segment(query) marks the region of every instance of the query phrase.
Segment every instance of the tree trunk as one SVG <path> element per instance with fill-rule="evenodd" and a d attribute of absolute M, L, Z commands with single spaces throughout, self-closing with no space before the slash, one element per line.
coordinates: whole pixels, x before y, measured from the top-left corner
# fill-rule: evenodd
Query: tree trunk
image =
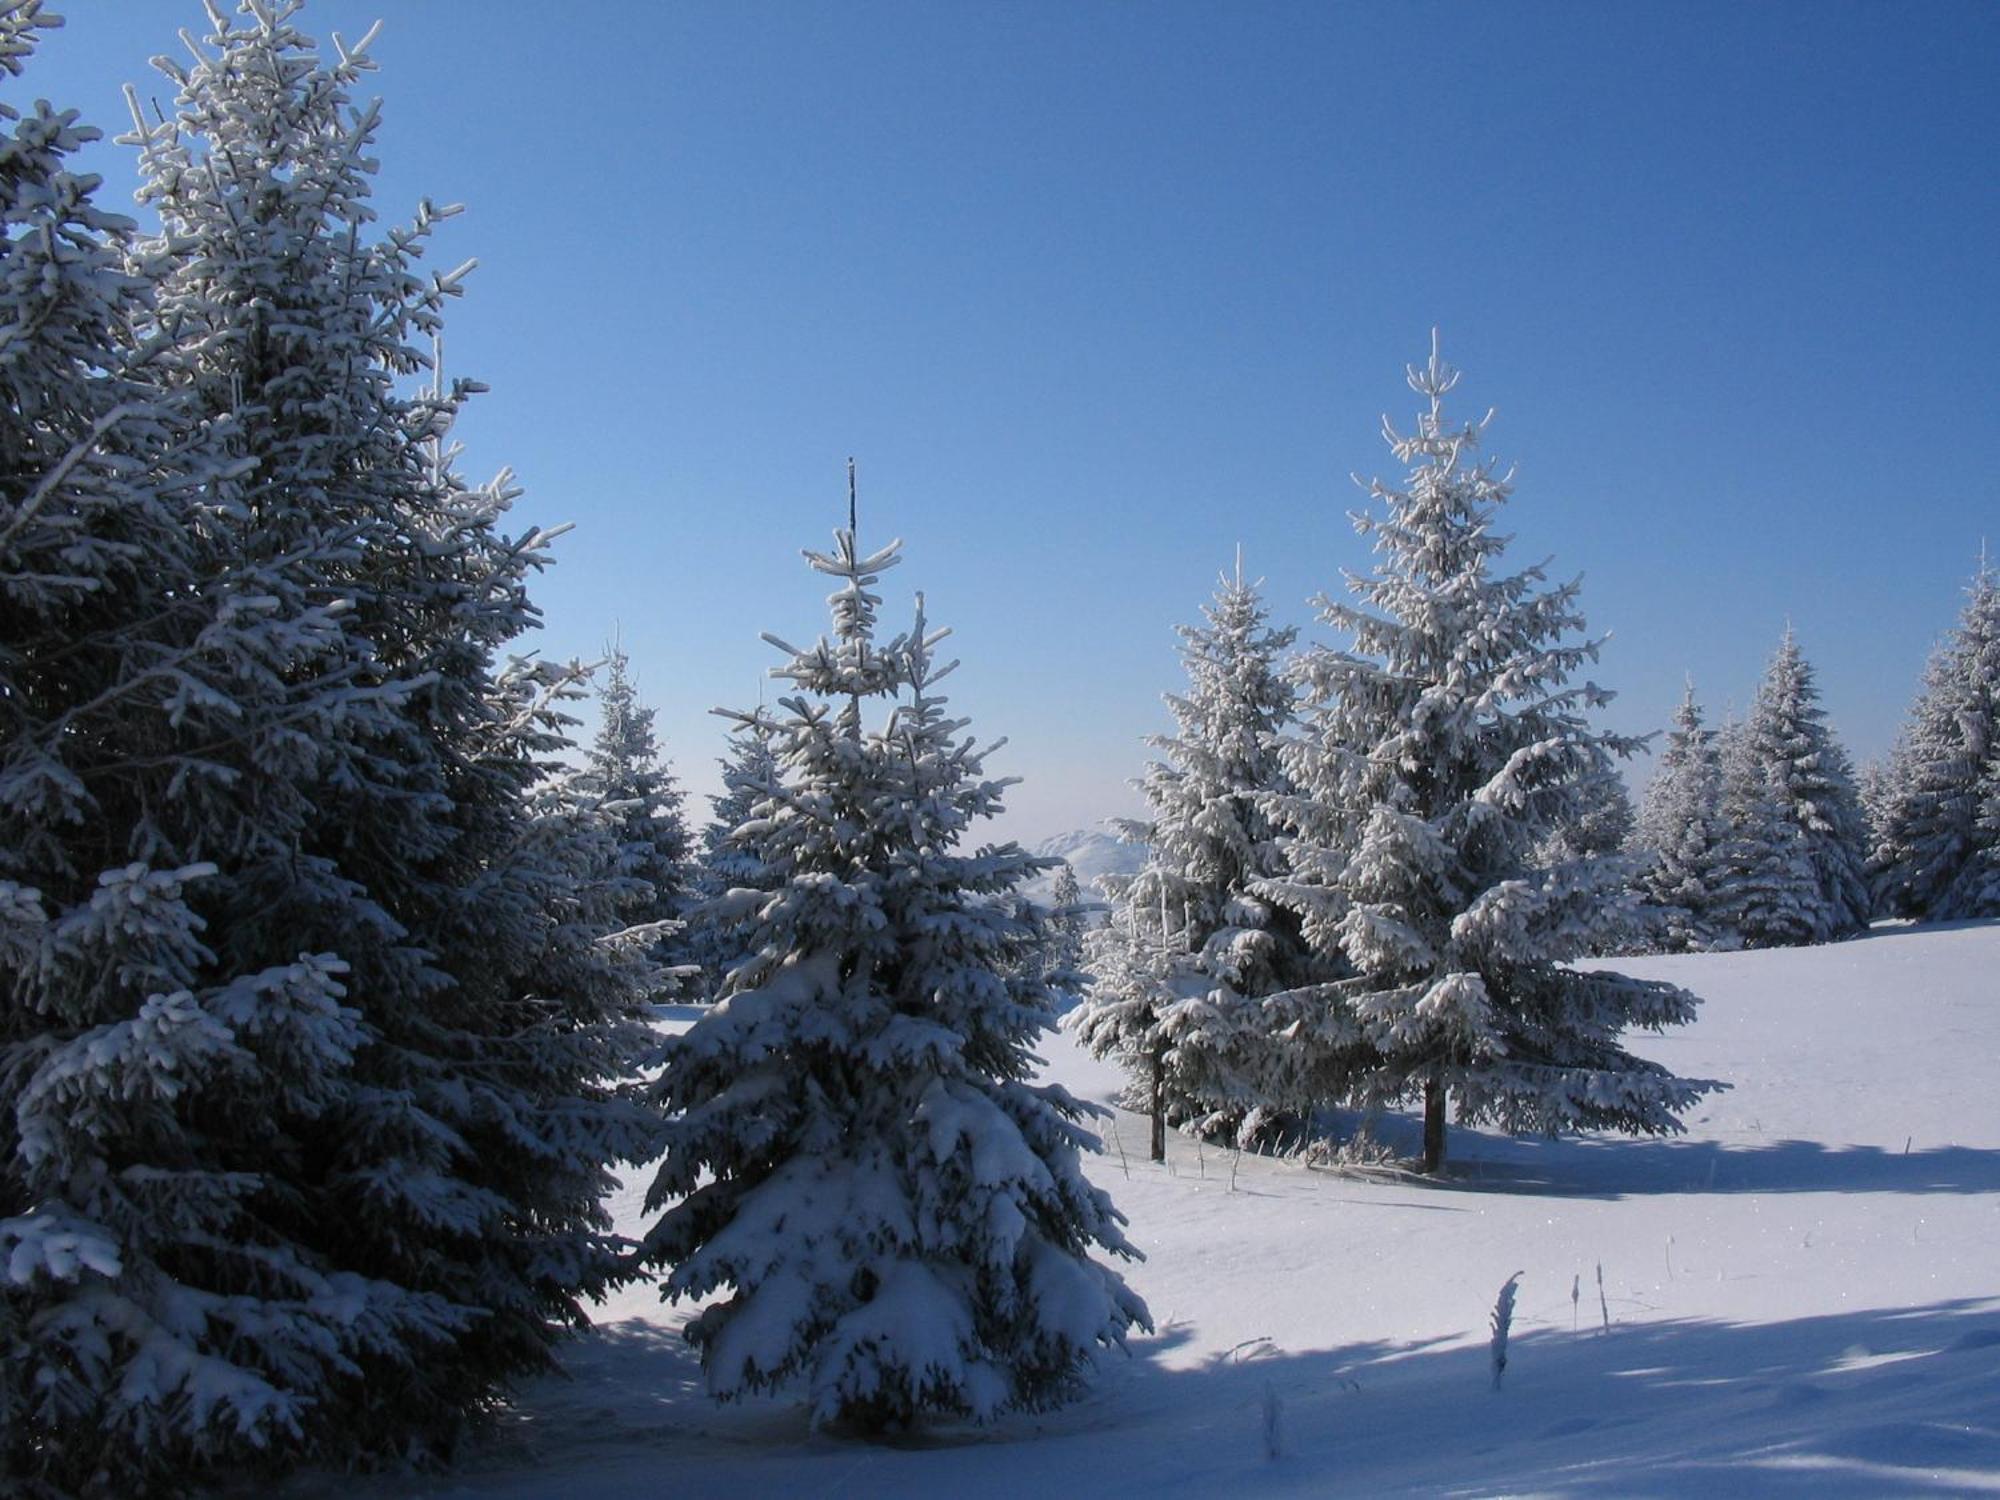
<path fill-rule="evenodd" d="M 1156 1052 L 1153 1059 L 1151 1086 L 1151 1120 L 1150 1157 L 1152 1161 L 1164 1163 L 1166 1159 L 1165 1130 L 1165 1095 L 1164 1060 L 1162 1052 Z"/>
<path fill-rule="evenodd" d="M 1435 1174 L 1442 1168 L 1446 1152 L 1446 1087 L 1441 1078 L 1433 1077 L 1425 1084 L 1423 1154 L 1420 1170 L 1427 1174 Z"/>

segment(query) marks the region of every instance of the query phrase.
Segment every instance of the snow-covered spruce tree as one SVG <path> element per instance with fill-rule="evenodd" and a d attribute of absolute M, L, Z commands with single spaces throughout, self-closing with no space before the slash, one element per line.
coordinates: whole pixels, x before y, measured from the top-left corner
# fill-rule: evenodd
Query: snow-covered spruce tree
<path fill-rule="evenodd" d="M 1049 914 L 1046 920 L 1046 942 L 1039 959 L 1042 976 L 1057 993 L 1059 1003 L 1063 1003 L 1081 987 L 1084 968 L 1087 927 L 1084 897 L 1073 867 L 1066 859 L 1059 862 L 1050 887 Z"/>
<path fill-rule="evenodd" d="M 1715 733 L 1705 728 L 1690 680 L 1652 778 L 1647 787 L 1628 844 L 1642 864 L 1635 883 L 1651 924 L 1650 939 L 1663 951 L 1684 952 L 1734 946 L 1735 936 L 1717 922 L 1725 871 L 1720 768 Z"/>
<path fill-rule="evenodd" d="M 1636 820 L 1636 812 L 1621 768 L 1608 757 L 1603 766 L 1579 779 L 1573 811 L 1537 845 L 1530 863 L 1536 868 L 1551 868 L 1576 861 L 1623 854 Z M 1586 956 L 1610 956 L 1641 951 L 1647 946 L 1643 918 L 1638 924 L 1618 923 L 1607 925 Z"/>
<path fill-rule="evenodd" d="M 1010 843 L 960 851 L 976 820 L 997 812 L 1004 783 L 982 778 L 981 751 L 946 714 L 921 597 L 913 630 L 885 642 L 876 638 L 876 575 L 897 561 L 897 545 L 863 557 L 849 528 L 811 566 L 835 579 L 832 637 L 802 651 L 770 638 L 791 660 L 775 672 L 795 689 L 763 723 L 782 771 L 757 842 L 774 888 L 735 901 L 747 960 L 730 972 L 721 1001 L 667 1048 L 655 1096 L 666 1115 L 668 1148 L 647 1205 L 666 1211 L 647 1236 L 642 1258 L 669 1271 L 662 1292 L 669 1300 L 722 1294 L 688 1326 L 711 1392 L 721 1398 L 802 1382 L 814 1421 L 890 1430 L 932 1413 L 982 1418 L 1060 1400 L 1101 1348 L 1118 1345 L 1146 1310 L 1115 1274 L 1089 1257 L 1092 1246 L 1131 1257 L 1118 1213 L 1084 1175 L 1078 1154 L 1096 1143 L 1078 1122 L 1087 1109 L 1058 1087 L 1031 1085 L 1032 1042 L 1052 1021 L 1051 994 L 1025 960 L 1043 937 L 1019 886 L 1049 864 Z M 885 711 L 874 728 L 863 724 L 868 704 Z"/>
<path fill-rule="evenodd" d="M 180 507 L 194 584 L 159 584 L 168 611 L 209 617 L 185 662 L 146 633 L 169 626 L 149 614 L 119 648 L 151 692 L 84 700 L 42 749 L 81 780 L 101 855 L 73 862 L 72 883 L 125 860 L 95 893 L 65 888 L 77 925 L 45 939 L 78 966 L 87 1003 L 58 1036 L 9 1055 L 22 1148 L 44 1163 L 28 1209 L 89 1189 L 124 1273 L 108 1288 L 84 1280 L 63 1314 L 72 1351 L 61 1417 L 134 1487 L 161 1465 L 436 1455 L 510 1377 L 544 1367 L 554 1334 L 623 1263 L 600 1209 L 610 1159 L 649 1154 L 650 1117 L 615 1097 L 611 1080 L 640 1043 L 617 952 L 581 937 L 568 905 L 585 879 L 532 801 L 561 742 L 547 671 L 496 668 L 495 653 L 536 618 L 525 592 L 544 538 L 501 533 L 510 486 L 466 487 L 442 441 L 467 386 L 406 392 L 458 280 L 418 272 L 430 219 L 376 236 L 368 203 L 375 109 L 351 110 L 347 90 L 372 66 L 361 46 L 323 63 L 281 4 L 221 16 L 195 61 L 165 66 L 180 90 L 172 121 L 137 124 L 144 189 L 163 226 L 132 254 L 160 271 L 153 303 L 125 310 L 159 400 L 213 446 L 215 471 Z M 125 961 L 114 944 L 151 922 L 144 963 Z M 75 668 L 74 655 L 48 661 L 48 681 Z"/>
<path fill-rule="evenodd" d="M 1761 947 L 1795 945 L 1813 941 L 1814 879 L 1800 842 L 1743 722 L 1731 720 L 1720 731 L 1717 743 L 1721 837 L 1714 920 L 1725 946 Z"/>
<path fill-rule="evenodd" d="M 344 1089 L 365 1028 L 343 1000 L 343 963 L 306 937 L 264 955 L 231 952 L 216 921 L 227 884 L 310 811 L 294 783 L 306 746 L 373 710 L 345 678 L 326 611 L 281 615 L 234 550 L 214 544 L 231 462 L 172 386 L 186 355 L 167 340 L 131 336 L 152 323 L 149 260 L 127 261 L 128 222 L 101 214 L 65 158 L 94 133 L 42 105 L 22 116 L 0 105 L 0 779 L 0 1280 L 0 1473 L 28 1494 L 172 1492 L 206 1465 L 246 1472 L 310 1434 L 316 1397 L 371 1352 L 450 1338 L 468 1319 L 445 1302 L 318 1256 L 288 1231 L 292 1201 L 272 1185 L 300 1165 L 299 1124 L 315 1120 Z M 0 69 L 18 74 L 44 19 L 33 4 L 0 4 Z"/>
<path fill-rule="evenodd" d="M 732 891 L 770 890 L 772 879 L 760 851 L 765 816 L 779 787 L 779 769 L 766 724 L 760 717 L 730 734 L 727 753 L 718 760 L 724 789 L 711 800 L 711 818 L 702 831 L 702 850 L 693 874 L 694 900 L 686 918 L 685 957 L 697 970 L 693 995 L 702 1002 L 712 1001 L 724 988 L 729 973 L 744 957 L 742 923 L 731 916 L 726 899 Z"/>
<path fill-rule="evenodd" d="M 1135 908 L 1121 900 L 1131 876 L 1108 878 L 1114 909 L 1111 920 L 1087 934 L 1085 959 L 1090 968 L 1082 1005 L 1063 1020 L 1095 1057 L 1114 1059 L 1128 1077 L 1121 1103 L 1150 1118 L 1149 1160 L 1166 1161 L 1166 1134 L 1175 1088 L 1169 1042 L 1163 1018 L 1184 992 L 1174 986 L 1186 977 L 1186 954 L 1173 946 L 1174 937 L 1161 937 L 1163 925 L 1156 920 L 1141 926 Z"/>
<path fill-rule="evenodd" d="M 1870 867 L 1875 895 L 1884 914 L 1922 919 L 1947 920 L 2000 915 L 2000 899 L 1985 871 L 1996 856 L 1993 832 L 1980 826 L 1981 805 L 2000 799 L 2000 578 L 1983 554 L 1958 623 L 1928 662 L 1923 683 L 1883 777 Z"/>
<path fill-rule="evenodd" d="M 580 790 L 595 799 L 619 850 L 614 873 L 623 886 L 621 909 L 628 923 L 654 925 L 662 934 L 651 956 L 663 972 L 663 993 L 677 992 L 693 975 L 672 972 L 690 962 L 682 924 L 692 900 L 692 845 L 683 816 L 684 794 L 667 766 L 662 763 L 653 726 L 655 711 L 640 702 L 625 651 L 613 648 L 597 694 L 600 726 L 578 781 Z"/>
<path fill-rule="evenodd" d="M 1954 883 L 1954 900 L 1963 900 L 1963 911 L 1982 915 L 2000 912 L 2000 765 L 1990 764 L 1975 831 L 1978 850 L 1959 880 Z"/>
<path fill-rule="evenodd" d="M 1141 871 L 1118 883 L 1113 920 L 1095 935 L 1089 963 L 1103 987 L 1069 1023 L 1096 1056 L 1118 1055 L 1131 1077 L 1130 1104 L 1152 1114 L 1156 1145 L 1169 1121 L 1207 1134 L 1238 1133 L 1245 1144 L 1264 1135 L 1287 1111 L 1307 1107 L 1282 1039 L 1274 1035 L 1262 999 L 1319 978 L 1293 913 L 1273 906 L 1252 888 L 1284 868 L 1264 798 L 1286 788 L 1273 739 L 1291 720 L 1293 697 L 1278 660 L 1297 632 L 1272 628 L 1255 584 L 1244 582 L 1239 564 L 1234 576 L 1224 575 L 1202 626 L 1180 627 L 1188 690 L 1166 698 L 1179 732 L 1149 740 L 1162 755 L 1139 782 L 1152 816 L 1123 830 L 1150 850 Z"/>
<path fill-rule="evenodd" d="M 1510 486 L 1472 453 L 1487 423 L 1448 425 L 1442 402 L 1459 378 L 1439 357 L 1434 337 L 1430 360 L 1408 376 L 1425 403 L 1413 435 L 1384 432 L 1409 474 L 1403 487 L 1371 486 L 1382 513 L 1354 517 L 1379 557 L 1371 576 L 1348 576 L 1358 605 L 1318 599 L 1322 620 L 1353 633 L 1351 652 L 1311 648 L 1295 664 L 1304 695 L 1303 732 L 1282 747 L 1297 794 L 1272 800 L 1274 814 L 1291 828 L 1288 872 L 1262 889 L 1304 917 L 1306 937 L 1354 966 L 1354 977 L 1294 992 L 1298 1006 L 1320 1011 L 1317 1036 L 1365 1050 L 1346 1093 L 1361 1105 L 1423 1099 L 1425 1170 L 1444 1161 L 1448 1098 L 1462 1123 L 1491 1122 L 1518 1132 L 1590 1127 L 1656 1135 L 1679 1131 L 1678 1112 L 1712 1086 L 1677 1078 L 1619 1045 L 1625 1027 L 1659 1028 L 1691 1019 L 1695 997 L 1662 982 L 1565 967 L 1566 961 L 1608 946 L 1636 913 L 1624 859 L 1599 857 L 1535 869 L 1537 846 L 1577 814 L 1579 798 L 1613 754 L 1629 753 L 1635 742 L 1590 728 L 1582 715 L 1609 695 L 1572 677 L 1598 653 L 1595 641 L 1565 639 L 1582 628 L 1577 582 L 1546 588 L 1542 568 L 1498 572 L 1507 539 L 1495 527 Z"/>
<path fill-rule="evenodd" d="M 1609 763 L 1579 784 L 1576 811 L 1544 840 L 1537 850 L 1536 863 L 1550 866 L 1574 860 L 1617 853 L 1626 847 L 1636 823 L 1636 811 L 1622 773 L 1615 764 Z"/>
<path fill-rule="evenodd" d="M 1871 868 L 1872 874 L 1874 853 L 1881 848 L 1884 833 L 1890 822 L 1889 810 L 1894 796 L 1890 764 L 1895 752 L 1892 747 L 1891 756 L 1872 758 L 1857 768 L 1855 779 L 1857 799 L 1870 834 Z M 1885 911 L 1888 905 L 1878 891 L 1877 911 Z M 1898 746 L 1904 736 L 1898 735 Z"/>
<path fill-rule="evenodd" d="M 1723 805 L 1731 852 L 1729 921 L 1746 946 L 1756 947 L 1825 942 L 1865 928 L 1871 907 L 1864 868 L 1868 838 L 1848 760 L 1825 720 L 1811 670 L 1789 627 L 1762 680 L 1748 717 L 1723 748 Z"/>

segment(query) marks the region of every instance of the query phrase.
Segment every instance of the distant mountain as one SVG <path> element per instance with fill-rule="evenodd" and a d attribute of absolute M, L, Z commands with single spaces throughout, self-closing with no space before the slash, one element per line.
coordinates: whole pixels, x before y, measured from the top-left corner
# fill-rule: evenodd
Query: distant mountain
<path fill-rule="evenodd" d="M 1124 843 L 1106 828 L 1075 830 L 1046 839 L 1033 849 L 1034 854 L 1061 858 L 1069 863 L 1086 894 L 1098 895 L 1095 883 L 1101 876 L 1135 874 L 1142 866 L 1149 850 L 1143 843 Z M 1035 894 L 1045 894 L 1048 881 L 1046 877 L 1035 887 Z"/>

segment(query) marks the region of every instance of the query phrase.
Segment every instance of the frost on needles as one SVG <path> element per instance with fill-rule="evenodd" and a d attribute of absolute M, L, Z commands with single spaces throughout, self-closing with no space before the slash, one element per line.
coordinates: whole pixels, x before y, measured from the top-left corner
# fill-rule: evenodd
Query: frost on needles
<path fill-rule="evenodd" d="M 1134 1257 L 1112 1203 L 1084 1177 L 1079 1155 L 1097 1144 L 1079 1122 L 1088 1109 L 1059 1087 L 1032 1085 L 1034 1039 L 1052 1022 L 1053 1002 L 1038 961 L 1047 915 L 1021 894 L 1022 884 L 1053 864 L 1010 843 L 962 849 L 975 823 L 999 810 L 1004 783 L 983 777 L 982 754 L 936 690 L 946 674 L 919 595 L 913 628 L 886 641 L 876 638 L 876 577 L 898 561 L 896 545 L 863 556 L 851 529 L 837 532 L 831 554 L 806 553 L 812 568 L 835 579 L 832 635 L 801 651 L 767 636 L 790 660 L 773 673 L 792 685 L 774 713 L 734 716 L 767 742 L 779 774 L 754 791 L 749 819 L 730 836 L 761 878 L 716 900 L 743 955 L 724 980 L 719 1003 L 666 1049 L 654 1096 L 667 1116 L 667 1151 L 647 1203 L 662 1213 L 640 1253 L 667 1272 L 662 1295 L 675 1300 L 721 1294 L 688 1325 L 710 1390 L 720 1398 L 802 1383 L 814 1421 L 890 1431 L 928 1413 L 982 1419 L 1063 1398 L 1096 1355 L 1148 1320 L 1144 1305 L 1090 1250 Z"/>
<path fill-rule="evenodd" d="M 1766 670 L 1746 721 L 1724 733 L 1720 753 L 1722 811 L 1728 828 L 1720 914 L 1745 946 L 1754 948 L 1830 941 L 1863 931 L 1871 910 L 1865 866 L 1868 835 L 1848 760 L 1819 704 L 1812 670 L 1789 627 Z"/>
<path fill-rule="evenodd" d="M 1297 632 L 1271 626 L 1256 583 L 1243 580 L 1240 560 L 1234 576 L 1224 575 L 1200 626 L 1180 626 L 1187 690 L 1166 698 L 1178 731 L 1149 741 L 1161 756 L 1138 782 L 1151 816 L 1121 825 L 1123 836 L 1148 846 L 1147 861 L 1134 876 L 1106 880 L 1116 906 L 1111 920 L 1090 935 L 1088 965 L 1094 977 L 1084 1005 L 1065 1022 L 1096 1056 L 1116 1056 L 1131 1078 L 1125 1102 L 1152 1116 L 1151 1155 L 1163 1160 L 1168 1123 L 1254 1145 L 1283 1132 L 1324 1097 L 1323 1081 L 1300 1064 L 1312 1055 L 1286 1035 L 1291 1019 L 1266 1007 L 1266 997 L 1329 975 L 1302 941 L 1298 917 L 1253 889 L 1284 867 L 1267 796 L 1288 790 L 1274 740 L 1292 718 L 1293 694 L 1278 660 Z"/>
<path fill-rule="evenodd" d="M 1960 920 L 2000 916 L 2000 577 L 1983 552 L 1958 623 L 1934 653 L 1890 760 L 1870 865 L 1877 900 L 1886 914 L 1925 920 Z"/>
<path fill-rule="evenodd" d="M 1641 862 L 1635 886 L 1647 912 L 1650 944 L 1671 953 L 1740 947 L 1740 939 L 1726 924 L 1728 830 L 1723 820 L 1721 767 L 1716 733 L 1706 728 L 1690 680 L 1643 800 L 1628 845 Z"/>
<path fill-rule="evenodd" d="M 612 1159 L 651 1156 L 652 1118 L 614 1085 L 647 1035 L 633 1020 L 642 972 L 610 943 L 609 841 L 548 796 L 566 674 L 500 656 L 537 617 L 526 593 L 544 538 L 502 531 L 512 485 L 463 483 L 446 438 L 468 385 L 413 388 L 459 278 L 419 269 L 432 213 L 405 229 L 372 227 L 374 107 L 349 104 L 370 63 L 364 42 L 323 61 L 282 4 L 221 13 L 186 64 L 163 64 L 178 90 L 172 117 L 134 123 L 155 237 L 95 211 L 67 159 L 88 133 L 49 109 L 0 120 L 0 873 L 0 1468 L 43 1493 L 177 1494 L 204 1471 L 251 1477 L 308 1458 L 334 1466 L 438 1458 L 515 1377 L 547 1368 L 555 1335 L 625 1267 L 601 1207 Z M 0 66 L 14 72 L 33 37 L 34 7 L 0 4 Z"/>
<path fill-rule="evenodd" d="M 1301 1044 L 1359 1050 L 1345 1096 L 1364 1105 L 1424 1100 L 1424 1168 L 1442 1165 L 1448 1103 L 1461 1121 L 1526 1132 L 1587 1128 L 1650 1134 L 1679 1132 L 1677 1114 L 1714 1085 L 1681 1079 L 1619 1044 L 1626 1027 L 1659 1028 L 1691 1020 L 1696 998 L 1671 985 L 1568 964 L 1614 947 L 1636 915 L 1627 860 L 1591 854 L 1543 867 L 1536 856 L 1559 830 L 1579 823 L 1601 791 L 1609 757 L 1631 753 L 1637 742 L 1591 728 L 1584 715 L 1610 695 L 1576 676 L 1599 652 L 1582 632 L 1578 582 L 1548 586 L 1541 566 L 1502 571 L 1508 538 L 1497 527 L 1511 485 L 1474 454 L 1488 421 L 1454 426 L 1442 405 L 1459 376 L 1439 358 L 1434 337 L 1430 361 L 1408 375 L 1424 406 L 1408 436 L 1383 423 L 1386 439 L 1409 473 L 1401 486 L 1372 485 L 1376 510 L 1354 517 L 1379 559 L 1371 574 L 1347 579 L 1356 603 L 1319 599 L 1320 619 L 1353 635 L 1350 651 L 1313 647 L 1296 661 L 1303 724 L 1283 745 L 1284 766 L 1298 791 L 1269 801 L 1286 832 L 1287 871 L 1259 888 L 1301 915 L 1308 939 L 1352 965 L 1353 977 L 1298 991 Z"/>

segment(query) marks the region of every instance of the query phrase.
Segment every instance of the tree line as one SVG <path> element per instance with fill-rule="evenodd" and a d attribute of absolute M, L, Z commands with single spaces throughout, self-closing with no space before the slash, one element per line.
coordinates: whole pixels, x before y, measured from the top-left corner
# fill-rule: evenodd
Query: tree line
<path fill-rule="evenodd" d="M 1982 554 L 1959 620 L 1937 646 L 1892 754 L 1857 777 L 1821 706 L 1812 668 L 1789 627 L 1742 721 L 1708 729 L 1690 682 L 1636 813 L 1614 764 L 1642 742 L 1589 731 L 1582 714 L 1611 695 L 1572 676 L 1597 653 L 1576 610 L 1576 585 L 1546 588 L 1539 569 L 1495 571 L 1505 545 L 1492 528 L 1509 488 L 1471 457 L 1486 424 L 1450 425 L 1440 402 L 1457 378 L 1434 353 L 1409 379 L 1426 403 L 1413 436 L 1387 435 L 1410 472 L 1400 488 L 1377 483 L 1356 528 L 1375 539 L 1378 567 L 1345 580 L 1358 605 L 1319 598 L 1319 619 L 1352 635 L 1350 650 L 1294 646 L 1237 566 L 1182 640 L 1187 689 L 1166 699 L 1177 726 L 1139 783 L 1150 814 L 1120 826 L 1148 855 L 1138 874 L 1105 878 L 1111 917 L 1091 934 L 1080 1006 L 1067 1021 L 1087 1047 L 1126 1068 L 1128 1105 L 1151 1115 L 1156 1160 L 1169 1125 L 1248 1147 L 1306 1143 L 1317 1111 L 1345 1105 L 1365 1112 L 1355 1151 L 1383 1107 L 1421 1102 L 1426 1172 L 1444 1161 L 1447 1116 L 1512 1129 L 1671 1132 L 1691 1090 L 1615 1048 L 1620 1030 L 1688 1019 L 1693 1000 L 1566 964 L 1621 954 L 1731 950 L 1824 942 L 1855 935 L 1877 917 L 1947 920 L 2000 916 L 2000 582 Z"/>

